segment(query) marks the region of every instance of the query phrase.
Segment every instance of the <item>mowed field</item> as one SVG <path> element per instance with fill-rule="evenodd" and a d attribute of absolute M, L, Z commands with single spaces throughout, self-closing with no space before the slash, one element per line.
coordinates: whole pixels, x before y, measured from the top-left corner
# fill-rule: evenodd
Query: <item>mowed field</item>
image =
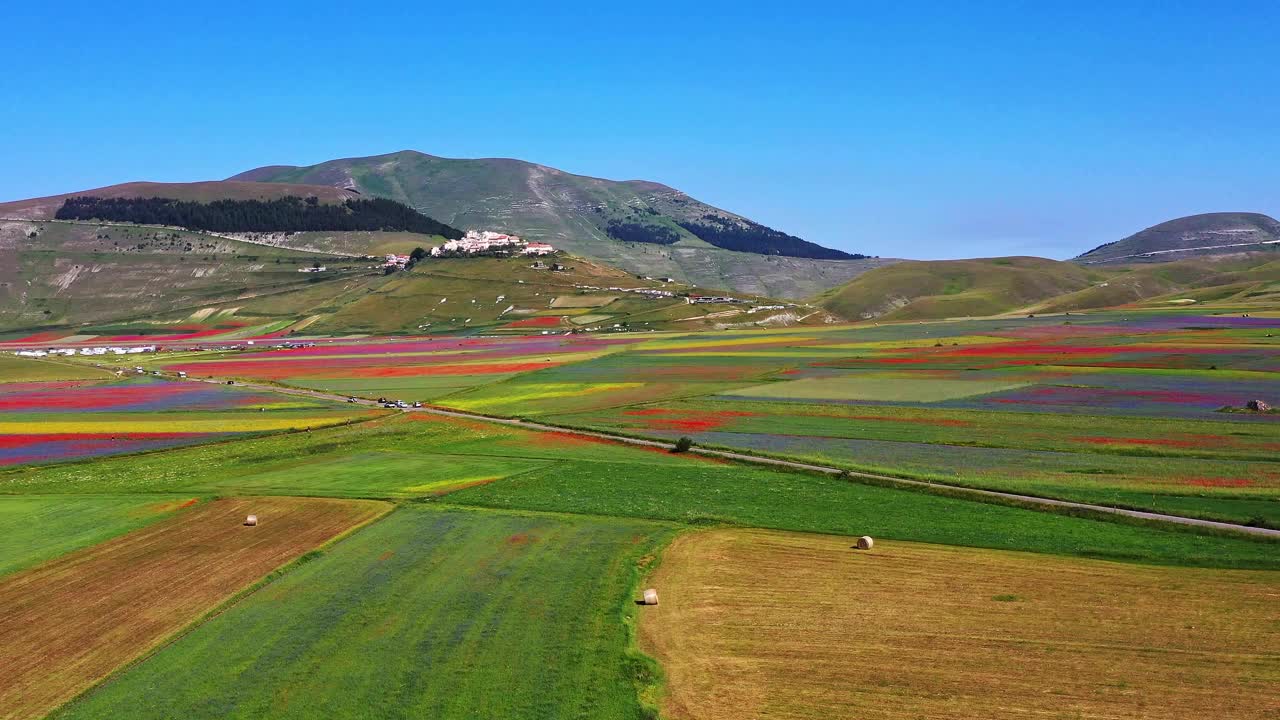
<path fill-rule="evenodd" d="M 637 685 L 653 675 L 647 662 L 630 650 L 631 589 L 645 560 L 672 530 L 656 524 L 619 520 L 438 510 L 420 506 L 403 508 L 260 591 L 56 715 L 60 718 L 511 718 L 631 719 L 641 716 Z"/>
<path fill-rule="evenodd" d="M 195 504 L 200 498 L 180 495 L 174 496 L 155 495 L 94 495 L 69 498 L 65 496 L 17 495 L 0 497 L 0 576 L 80 548 L 89 546 L 165 518 L 177 511 Z"/>
<path fill-rule="evenodd" d="M 378 502 L 292 498 L 220 499 L 196 505 L 156 524 L 0 579 L 0 689 L 0 718 L 40 717 L 206 613 L 247 585 L 323 543 L 385 512 L 388 506 Z M 246 515 L 256 513 L 262 523 L 256 527 L 243 526 Z"/>
<path fill-rule="evenodd" d="M 753 718 L 987 718 L 1037 716 L 1060 718 L 1273 718 L 1280 709 L 1280 632 L 1275 613 L 1280 587 L 1272 573 L 1174 569 L 900 542 L 880 542 L 869 552 L 851 550 L 851 538 L 744 530 L 717 530 L 684 534 L 669 547 L 649 583 L 660 590 L 660 605 L 644 609 L 639 627 L 642 647 L 660 659 L 668 677 L 663 717 L 693 720 Z"/>

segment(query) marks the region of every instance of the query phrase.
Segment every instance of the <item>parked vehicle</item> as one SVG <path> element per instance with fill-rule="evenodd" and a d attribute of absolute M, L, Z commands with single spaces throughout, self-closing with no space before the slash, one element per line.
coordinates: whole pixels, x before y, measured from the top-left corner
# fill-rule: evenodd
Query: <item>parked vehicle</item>
<path fill-rule="evenodd" d="M 347 400 L 348 403 L 354 403 L 358 402 L 357 398 L 353 397 L 349 397 Z"/>

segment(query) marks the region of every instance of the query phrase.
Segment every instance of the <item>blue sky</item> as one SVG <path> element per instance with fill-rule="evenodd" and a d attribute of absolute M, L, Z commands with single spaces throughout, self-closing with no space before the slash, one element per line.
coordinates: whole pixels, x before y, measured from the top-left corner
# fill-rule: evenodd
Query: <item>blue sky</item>
<path fill-rule="evenodd" d="M 6 71 L 0 75 L 0 200 L 51 194 L 137 179 L 180 181 L 220 178 L 263 164 L 300 164 L 407 149 L 454 157 L 519 157 L 585 175 L 665 182 L 703 200 L 825 245 L 885 256 L 937 258 L 1030 254 L 1064 258 L 1169 218 L 1220 209 L 1280 213 L 1280 56 L 1276 42 L 1278 2 L 856 2 L 554 3 L 491 1 L 484 3 L 343 3 L 63 3 L 46 10 L 29 3 L 6 11 Z"/>

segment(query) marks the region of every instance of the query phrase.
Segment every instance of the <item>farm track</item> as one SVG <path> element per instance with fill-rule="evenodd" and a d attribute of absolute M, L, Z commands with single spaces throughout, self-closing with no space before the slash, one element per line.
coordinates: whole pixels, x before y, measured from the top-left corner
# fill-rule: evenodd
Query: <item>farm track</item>
<path fill-rule="evenodd" d="M 758 465 L 832 475 L 846 474 L 852 477 L 909 488 L 916 488 L 980 500 L 990 500 L 1040 506 L 1054 510 L 1076 510 L 1122 516 L 1135 519 L 1247 534 L 1259 537 L 1280 538 L 1280 530 L 1182 516 L 1120 508 L 999 491 L 978 489 L 922 480 L 916 480 L 856 471 L 810 463 L 771 458 L 725 450 L 694 447 L 689 451 L 702 455 Z M 487 422 L 545 432 L 565 433 L 652 448 L 669 448 L 671 443 L 637 438 L 591 430 L 573 429 L 520 419 L 502 418 L 437 407 L 422 407 L 403 410 L 476 421 Z M 349 396 L 307 389 L 295 388 L 236 380 L 240 386 L 302 397 L 342 402 Z M 190 381 L 220 384 L 228 380 L 191 378 Z M 378 407 L 378 402 L 357 398 L 357 404 Z"/>

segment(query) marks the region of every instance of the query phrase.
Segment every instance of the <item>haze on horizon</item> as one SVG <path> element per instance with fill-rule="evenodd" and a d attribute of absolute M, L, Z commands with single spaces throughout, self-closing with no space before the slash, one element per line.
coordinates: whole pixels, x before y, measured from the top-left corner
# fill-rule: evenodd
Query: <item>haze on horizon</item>
<path fill-rule="evenodd" d="M 705 201 L 829 247 L 884 256 L 943 258 L 1022 254 L 1066 258 L 1173 217 L 1212 211 L 1280 212 L 1280 71 L 1272 42 L 1280 6 L 1264 2 L 1213 3 L 986 3 L 979 9 L 929 2 L 853 8 L 844 3 L 757 3 L 749 14 L 728 1 L 625 9 L 570 1 L 550 10 L 498 0 L 474 8 L 222 4 L 215 10 L 132 4 L 127 15 L 108 5 L 83 3 L 10 9 L 10 64 L 0 88 L 9 101 L 0 106 L 0 201 L 52 194 L 135 180 L 180 181 L 219 179 L 266 164 L 302 164 L 409 149 L 450 157 L 517 157 L 588 176 L 661 181 Z"/>

